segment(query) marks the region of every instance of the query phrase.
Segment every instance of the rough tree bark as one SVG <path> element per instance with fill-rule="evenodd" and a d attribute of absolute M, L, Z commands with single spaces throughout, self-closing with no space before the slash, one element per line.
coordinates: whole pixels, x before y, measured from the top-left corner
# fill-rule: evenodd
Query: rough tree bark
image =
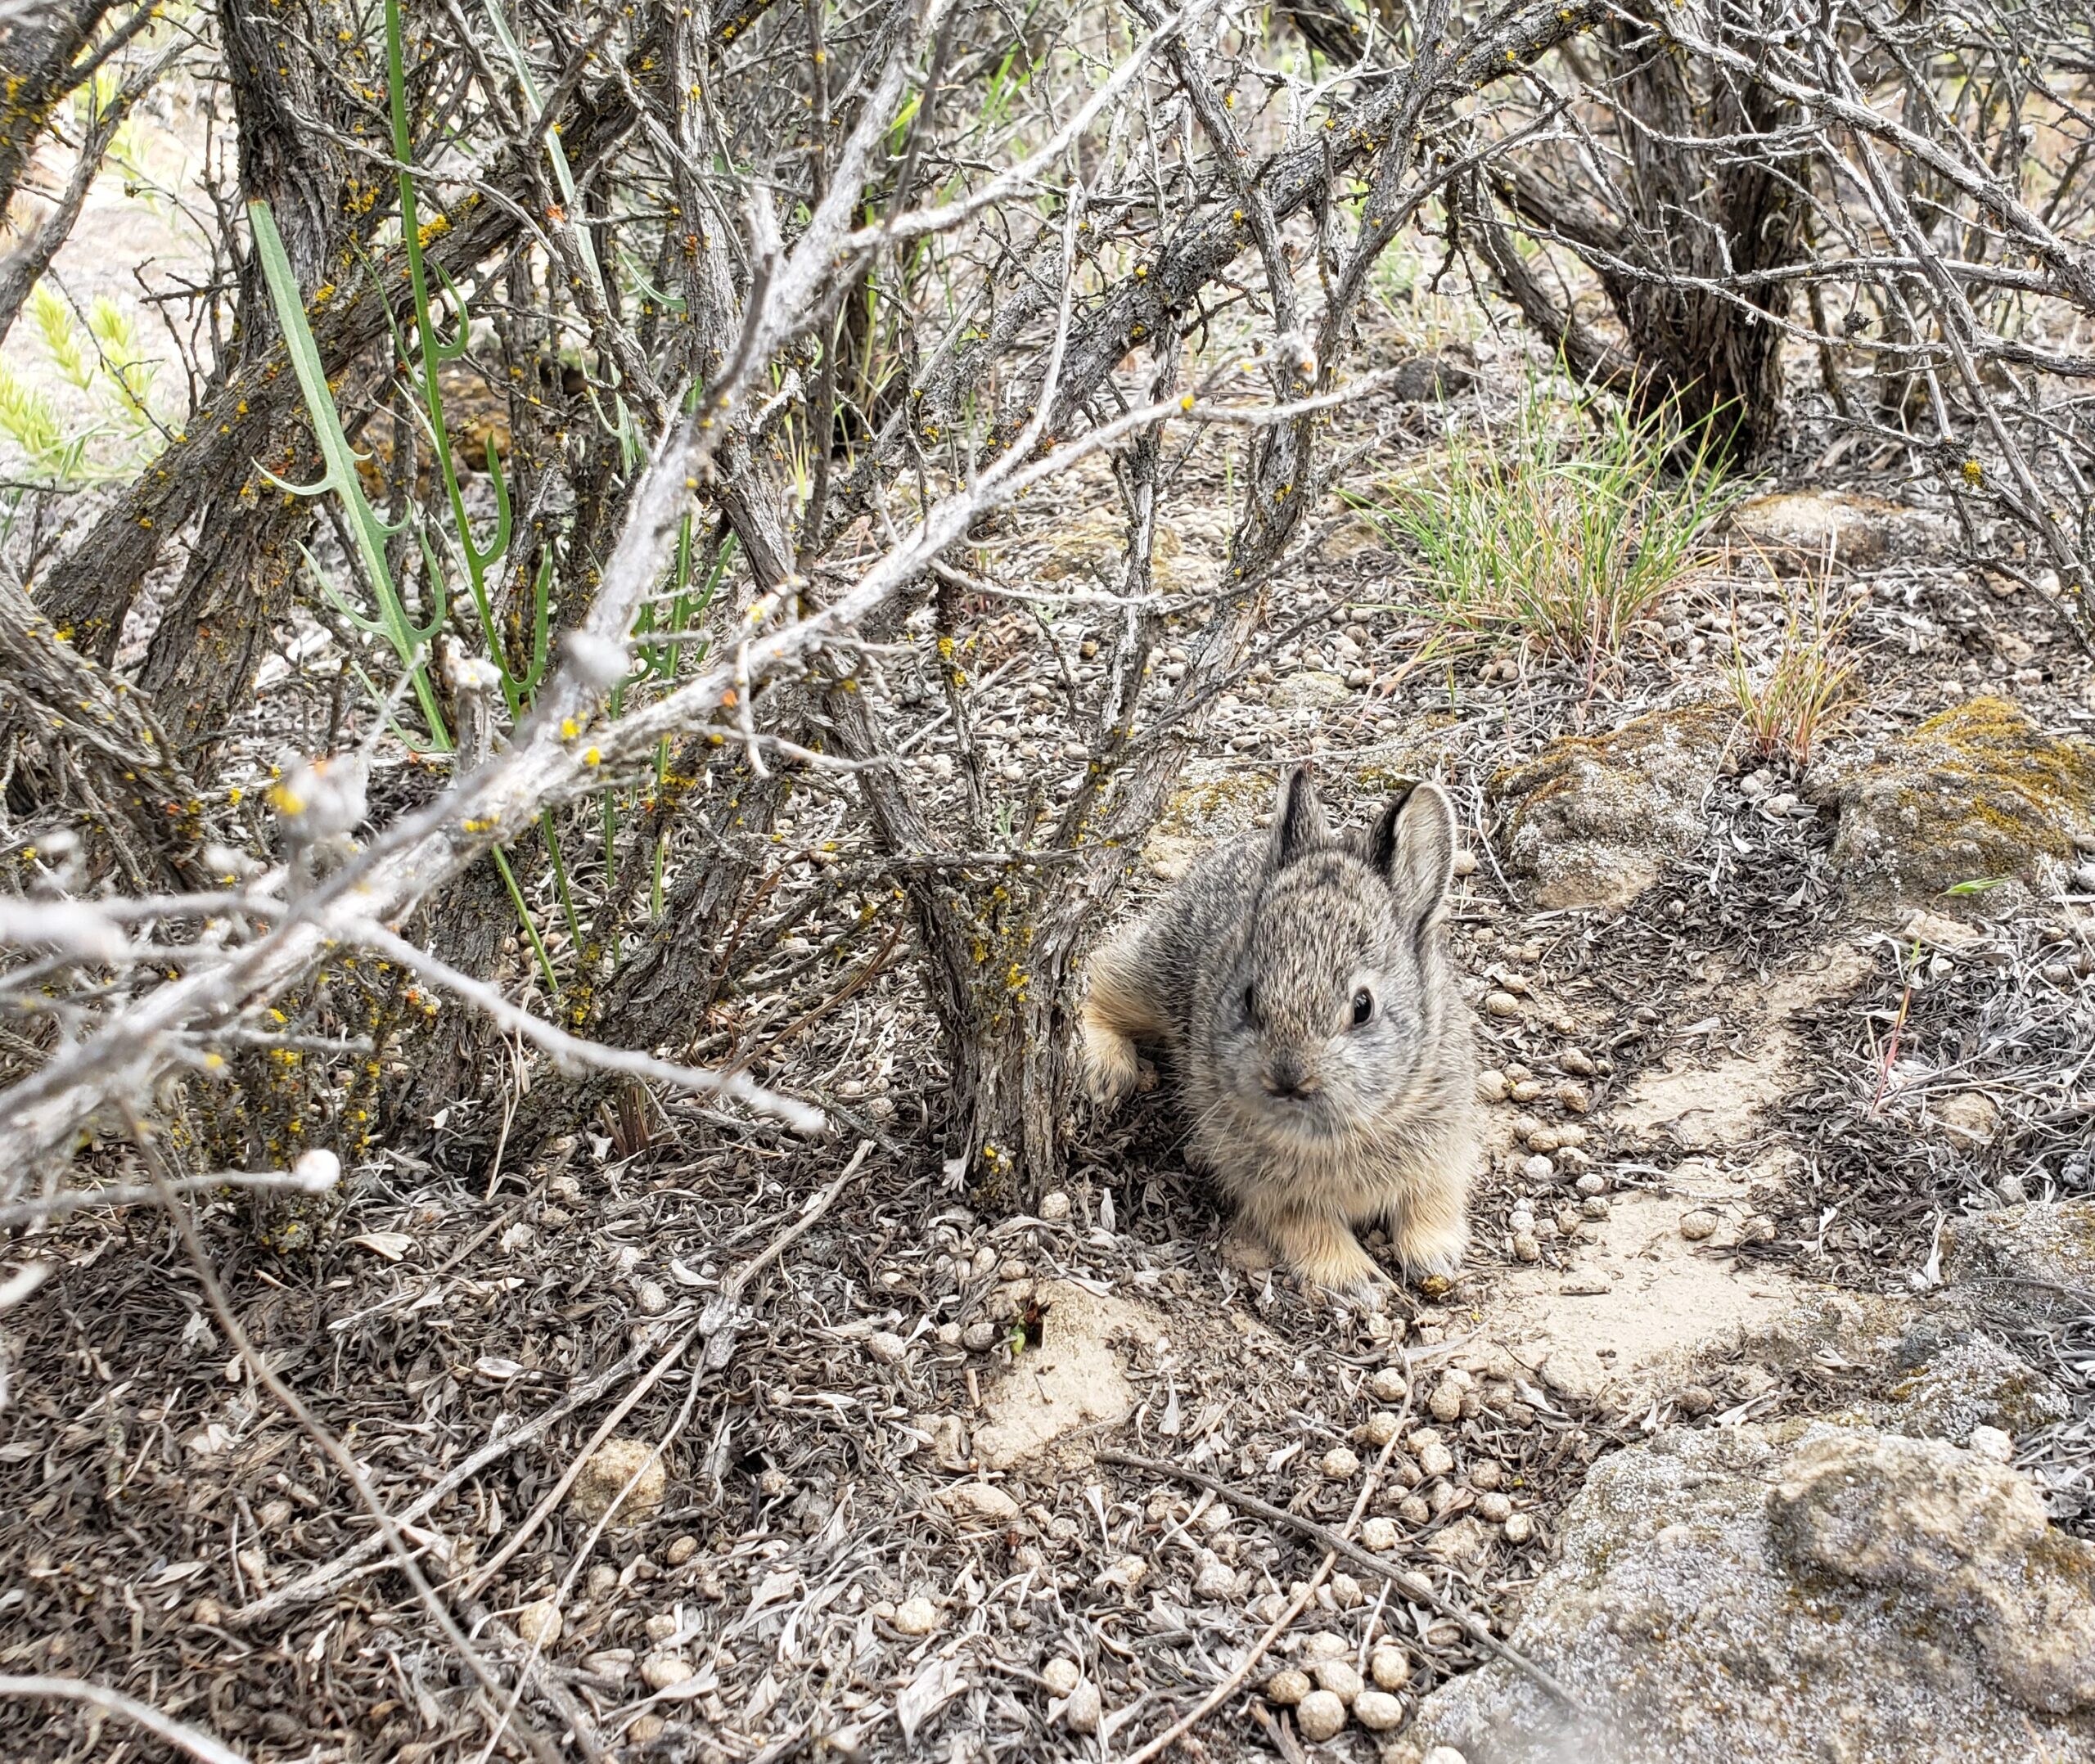
<path fill-rule="evenodd" d="M 139 674 L 140 684 L 162 707 L 175 740 L 199 762 L 250 694 L 255 673 L 292 601 L 302 542 L 318 515 L 314 502 L 275 489 L 252 465 L 207 487 L 182 576 L 157 626 Z M 294 20 L 250 0 L 220 0 L 216 11 L 237 125 L 241 187 L 247 197 L 270 203 L 300 287 L 309 300 L 368 238 L 384 204 L 359 202 L 341 137 L 369 129 L 368 116 L 352 114 L 339 82 L 305 51 L 299 36 L 311 29 L 331 43 L 349 20 L 326 3 Z M 244 376 L 277 348 L 282 334 L 252 245 L 241 261 L 231 348 L 214 372 L 219 387 Z M 295 379 L 285 373 L 259 389 L 285 457 L 268 461 L 278 475 L 296 483 L 317 477 L 321 463 L 304 425 Z"/>
<path fill-rule="evenodd" d="M 1690 55 L 1674 37 L 1657 9 L 1641 1 L 1610 12 L 1599 35 L 1617 173 L 1610 193 L 1583 191 L 1530 161 L 1505 163 L 1492 179 L 1500 200 L 1521 220 L 1565 244 L 1592 267 L 1623 330 L 1629 359 L 1549 301 L 1486 215 L 1470 210 L 1484 259 L 1506 293 L 1579 373 L 1624 385 L 1642 407 L 1688 423 L 1709 422 L 1718 451 L 1749 458 L 1773 433 L 1782 387 L 1781 320 L 1790 309 L 1791 283 L 1750 278 L 1801 261 L 1800 200 L 1808 161 L 1780 154 L 1770 143 L 1795 118 L 1794 108 L 1762 84 Z M 1743 286 L 1722 290 L 1710 283 L 1735 278 Z"/>
<path fill-rule="evenodd" d="M 283 457 L 291 419 L 277 383 L 290 380 L 278 350 L 254 359 L 206 398 L 151 470 L 139 475 L 31 587 L 37 605 L 70 641 L 105 664 L 112 659 L 125 613 L 169 538 L 187 529 L 217 487 L 244 482 L 257 460 L 277 470 L 298 461 Z M 331 377 L 363 356 L 389 335 L 389 313 L 404 299 L 405 258 L 395 250 L 371 273 L 348 274 L 309 314 L 318 349 Z M 511 246 L 520 225 L 515 206 L 469 195 L 448 216 L 452 227 L 430 245 L 427 256 L 463 283 Z M 561 136 L 576 177 L 583 177 L 628 133 L 634 119 L 630 103 L 615 83 L 578 92 Z M 530 184 L 513 157 L 489 173 L 488 183 L 505 192 Z M 519 151 L 535 155 L 534 141 Z"/>

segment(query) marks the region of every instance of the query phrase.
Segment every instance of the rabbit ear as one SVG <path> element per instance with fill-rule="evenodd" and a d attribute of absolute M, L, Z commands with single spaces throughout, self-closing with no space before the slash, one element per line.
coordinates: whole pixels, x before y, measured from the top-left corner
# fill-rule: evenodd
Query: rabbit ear
<path fill-rule="evenodd" d="M 1291 768 L 1283 776 L 1273 817 L 1270 853 L 1274 866 L 1282 866 L 1328 840 L 1328 831 L 1315 790 L 1312 767 L 1307 763 Z"/>
<path fill-rule="evenodd" d="M 1369 862 L 1390 883 L 1400 906 L 1425 916 L 1437 910 L 1444 899 L 1452 879 L 1456 839 L 1453 812 L 1447 797 L 1438 784 L 1423 781 L 1385 808 L 1369 832 Z"/>

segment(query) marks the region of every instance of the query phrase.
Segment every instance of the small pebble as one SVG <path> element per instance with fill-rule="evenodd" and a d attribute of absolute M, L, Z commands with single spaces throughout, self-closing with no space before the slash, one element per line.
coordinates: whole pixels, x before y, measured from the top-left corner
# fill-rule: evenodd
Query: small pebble
<path fill-rule="evenodd" d="M 1568 1236 L 1575 1235 L 1583 1222 L 1583 1215 L 1578 1208 L 1566 1207 L 1559 1209 L 1554 1221 L 1557 1230 L 1561 1235 Z"/>
<path fill-rule="evenodd" d="M 1434 1389 L 1427 1406 L 1435 1420 L 1450 1424 L 1461 1418 L 1463 1392 L 1452 1379 L 1444 1378 Z"/>
<path fill-rule="evenodd" d="M 1211 1556 L 1201 1568 L 1192 1583 L 1192 1591 L 1196 1597 L 1211 1601 L 1228 1599 L 1234 1595 L 1235 1577 L 1233 1571 L 1218 1558 Z"/>
<path fill-rule="evenodd" d="M 640 1667 L 640 1676 L 651 1691 L 661 1692 L 687 1681 L 693 1676 L 693 1669 L 689 1662 L 676 1654 L 653 1653 L 642 1658 Z"/>
<path fill-rule="evenodd" d="M 1773 1242 L 1777 1233 L 1773 1222 L 1764 1216 L 1757 1214 L 1750 1217 L 1740 1225 L 1737 1241 L 1742 1246 Z"/>
<path fill-rule="evenodd" d="M 1370 1416 L 1364 1430 L 1366 1440 L 1378 1449 L 1387 1445 L 1400 1429 L 1399 1417 L 1392 1411 L 1379 1411 Z"/>
<path fill-rule="evenodd" d="M 550 1597 L 527 1605 L 516 1613 L 515 1622 L 516 1633 L 527 1644 L 542 1652 L 552 1647 L 560 1639 L 563 1627 L 561 1615 L 556 1602 Z"/>
<path fill-rule="evenodd" d="M 1533 1518 L 1525 1513 L 1516 1512 L 1503 1522 L 1502 1532 L 1507 1543 L 1516 1546 L 1524 1545 L 1533 1537 L 1534 1528 Z"/>
<path fill-rule="evenodd" d="M 599 1563 L 590 1568 L 586 1582 L 586 1595 L 590 1602 L 599 1602 L 616 1591 L 619 1580 L 618 1571 L 609 1564 Z"/>
<path fill-rule="evenodd" d="M 1692 1384 L 1682 1389 L 1676 1399 L 1677 1406 L 1684 1415 L 1695 1417 L 1707 1414 L 1714 1406 L 1714 1395 L 1708 1388 L 1699 1384 Z"/>
<path fill-rule="evenodd" d="M 1076 1662 L 1066 1657 L 1059 1656 L 1048 1661 L 1041 1676 L 1057 1696 L 1066 1697 L 1082 1679 L 1081 1671 Z"/>
<path fill-rule="evenodd" d="M 904 1358 L 907 1352 L 906 1344 L 899 1335 L 889 1331 L 881 1331 L 874 1334 L 867 1339 L 867 1352 L 876 1360 L 885 1364 L 897 1364 Z"/>
<path fill-rule="evenodd" d="M 1433 1516 L 1430 1505 L 1425 1499 L 1414 1494 L 1408 1496 L 1399 1504 L 1398 1513 L 1406 1523 L 1415 1528 L 1428 1523 Z"/>
<path fill-rule="evenodd" d="M 1568 1081 L 1556 1086 L 1553 1094 L 1560 1106 L 1573 1113 L 1583 1115 L 1588 1112 L 1591 1105 L 1590 1095 L 1584 1086 Z"/>
<path fill-rule="evenodd" d="M 1071 1210 L 1071 1199 L 1066 1192 L 1058 1190 L 1052 1190 L 1043 1195 L 1039 1207 L 1039 1217 L 1043 1222 L 1056 1222 L 1066 1220 L 1070 1217 Z"/>
<path fill-rule="evenodd" d="M 1362 1726 L 1373 1732 L 1390 1732 L 1400 1725 L 1404 1718 L 1404 1704 L 1396 1697 L 1382 1690 L 1363 1690 L 1352 1704 L 1352 1714 Z"/>
<path fill-rule="evenodd" d="M 1402 1689 L 1408 1682 L 1411 1674 L 1411 1664 L 1408 1655 L 1401 1647 L 1385 1644 L 1376 1647 L 1370 1657 L 1370 1676 L 1377 1687 L 1386 1692 Z"/>
<path fill-rule="evenodd" d="M 1973 1427 L 1969 1438 L 1968 1449 L 1979 1456 L 2002 1464 L 2012 1463 L 2014 1455 L 2014 1445 L 2011 1435 L 2001 1429 L 1987 1425 Z"/>
<path fill-rule="evenodd" d="M 1547 1155 L 1558 1150 L 1561 1143 L 1560 1136 L 1551 1128 L 1538 1124 L 1530 1128 L 1525 1136 L 1526 1143 L 1531 1151 Z"/>
<path fill-rule="evenodd" d="M 1520 1001 L 1511 992 L 1495 989 L 1486 995 L 1483 1006 L 1489 1015 L 1503 1019 L 1516 1018 L 1520 1014 Z"/>
<path fill-rule="evenodd" d="M 978 1321 L 966 1325 L 962 1333 L 962 1343 L 969 1352 L 979 1353 L 989 1351 L 1002 1338 L 1004 1333 L 994 1324 L 986 1321 Z"/>
<path fill-rule="evenodd" d="M 1360 1468 L 1358 1456 L 1348 1447 L 1337 1447 L 1327 1452 L 1320 1461 L 1320 1469 L 1324 1475 L 1333 1479 L 1347 1479 L 1357 1474 Z"/>
<path fill-rule="evenodd" d="M 642 1714 L 633 1720 L 626 1730 L 628 1739 L 637 1747 L 646 1747 L 651 1745 L 665 1733 L 668 1724 L 665 1718 L 651 1714 Z"/>
<path fill-rule="evenodd" d="M 918 1595 L 904 1600 L 897 1609 L 893 1620 L 894 1627 L 903 1634 L 914 1636 L 929 1635 L 939 1626 L 939 1615 L 937 1609 L 928 1597 Z"/>
<path fill-rule="evenodd" d="M 1479 867 L 1477 857 L 1474 853 L 1466 848 L 1458 848 L 1454 853 L 1452 863 L 1453 873 L 1457 876 L 1466 876 L 1474 874 Z"/>
<path fill-rule="evenodd" d="M 1540 1245 L 1536 1237 L 1530 1233 L 1523 1232 L 1515 1235 L 1512 1240 L 1512 1251 L 1516 1259 L 1525 1263 L 1533 1263 L 1539 1261 L 1541 1255 Z"/>
<path fill-rule="evenodd" d="M 1317 1662 L 1311 1670 L 1311 1676 L 1318 1687 L 1336 1694 L 1343 1703 L 1351 1704 L 1361 1693 L 1363 1685 L 1360 1673 L 1347 1658 L 1331 1658 Z"/>
<path fill-rule="evenodd" d="M 1278 1706 L 1293 1707 L 1300 1703 L 1313 1688 L 1308 1675 L 1299 1669 L 1288 1667 L 1276 1672 L 1266 1681 L 1265 1694 L 1268 1701 Z"/>
<path fill-rule="evenodd" d="M 1327 1583 L 1333 1604 L 1340 1610 L 1358 1609 L 1366 1601 L 1366 1595 L 1358 1581 L 1350 1575 L 1342 1573 L 1334 1573 Z"/>
<path fill-rule="evenodd" d="M 949 1347 L 962 1345 L 963 1331 L 957 1322 L 946 1321 L 938 1325 L 935 1332 L 935 1337 L 941 1345 Z"/>
<path fill-rule="evenodd" d="M 1303 1737 L 1313 1743 L 1321 1743 L 1337 1736 L 1346 1723 L 1346 1707 L 1339 1697 L 1327 1690 L 1313 1690 L 1303 1698 L 1296 1710 L 1296 1723 Z"/>
<path fill-rule="evenodd" d="M 1070 1693 L 1062 1713 L 1062 1720 L 1073 1732 L 1087 1735 L 1095 1733 L 1101 1724 L 1103 1712 L 1102 1694 L 1097 1685 L 1087 1680 L 1079 1682 Z"/>
<path fill-rule="evenodd" d="M 641 1283 L 636 1291 L 636 1303 L 643 1315 L 659 1316 L 669 1309 L 671 1301 L 666 1289 L 656 1281 L 647 1280 Z"/>
<path fill-rule="evenodd" d="M 1596 1075 L 1596 1066 L 1591 1057 L 1577 1047 L 1566 1049 L 1560 1056 L 1560 1063 L 1564 1069 L 1577 1076 L 1589 1078 Z"/>
<path fill-rule="evenodd" d="M 1553 1129 L 1561 1148 L 1569 1149 L 1583 1148 L 1588 1142 L 1590 1136 L 1588 1131 L 1584 1126 L 1576 1123 L 1563 1123 L 1557 1124 Z"/>
<path fill-rule="evenodd" d="M 1683 1214 L 1679 1220 L 1678 1229 L 1683 1238 L 1692 1242 L 1705 1241 L 1715 1234 L 1719 1222 L 1717 1214 L 1707 1209 L 1695 1209 Z"/>
<path fill-rule="evenodd" d="M 1408 1386 L 1405 1374 L 1394 1366 L 1386 1366 L 1377 1370 L 1370 1379 L 1368 1388 L 1371 1393 L 1378 1402 L 1400 1402 L 1408 1393 Z"/>
<path fill-rule="evenodd" d="M 1469 1764 L 1466 1756 L 1455 1748 L 1444 1745 L 1435 1747 L 1427 1753 L 1421 1761 L 1421 1764 Z"/>
<path fill-rule="evenodd" d="M 1513 1233 L 1528 1232 L 1533 1231 L 1535 1221 L 1534 1213 L 1526 1204 L 1521 1204 L 1509 1213 L 1507 1222 L 1507 1229 Z"/>
<path fill-rule="evenodd" d="M 1580 1177 L 1576 1185 L 1577 1190 L 1582 1196 L 1591 1197 L 1605 1194 L 1609 1186 L 1606 1178 L 1595 1172 Z"/>
<path fill-rule="evenodd" d="M 1480 1490 L 1489 1490 L 1498 1488 L 1503 1482 L 1504 1473 L 1503 1465 L 1496 1460 L 1486 1458 L 1480 1460 L 1471 1466 L 1468 1474 L 1468 1480 L 1472 1487 Z"/>
<path fill-rule="evenodd" d="M 1510 1081 L 1503 1073 L 1495 1069 L 1486 1069 L 1478 1074 L 1476 1089 L 1478 1100 L 1488 1103 L 1504 1102 L 1510 1091 Z"/>
<path fill-rule="evenodd" d="M 1359 1535 L 1362 1546 L 1372 1551 L 1382 1552 L 1394 1549 L 1399 1541 L 1399 1529 L 1393 1520 L 1384 1515 L 1375 1515 L 1363 1521 Z"/>
<path fill-rule="evenodd" d="M 644 1622 L 644 1631 L 650 1642 L 662 1643 L 674 1635 L 678 1627 L 678 1619 L 673 1612 L 660 1612 L 650 1615 Z"/>
<path fill-rule="evenodd" d="M 1520 1172 L 1523 1179 L 1531 1183 L 1543 1183 L 1549 1181 L 1555 1175 L 1554 1166 L 1548 1156 L 1538 1154 L 1525 1158 L 1520 1165 Z"/>
<path fill-rule="evenodd" d="M 1503 1524 L 1512 1514 L 1513 1510 L 1510 1498 L 1502 1492 L 1492 1492 L 1480 1494 L 1476 1503 L 1476 1510 L 1479 1517 L 1488 1523 Z"/>
<path fill-rule="evenodd" d="M 1344 1637 L 1329 1631 L 1313 1631 L 1303 1639 L 1300 1651 L 1304 1658 L 1312 1661 L 1349 1657 L 1353 1651 L 1352 1644 Z"/>
<path fill-rule="evenodd" d="M 1604 1196 L 1593 1195 L 1582 1199 L 1579 1210 L 1584 1219 L 1590 1221 L 1603 1221 L 1611 1216 L 1611 1204 Z"/>
<path fill-rule="evenodd" d="M 1543 1087 L 1539 1081 L 1531 1078 L 1521 1078 L 1513 1082 L 1509 1095 L 1516 1103 L 1525 1103 L 1533 1100 L 1541 1095 Z"/>
<path fill-rule="evenodd" d="M 664 1550 L 664 1561 L 671 1568 L 681 1567 L 689 1561 L 697 1551 L 700 1542 L 693 1534 L 682 1534 L 672 1540 Z"/>
<path fill-rule="evenodd" d="M 1416 1454 L 1416 1459 L 1423 1474 L 1428 1478 L 1447 1474 L 1453 1467 L 1454 1460 L 1452 1452 L 1447 1446 L 1436 1441 Z"/>

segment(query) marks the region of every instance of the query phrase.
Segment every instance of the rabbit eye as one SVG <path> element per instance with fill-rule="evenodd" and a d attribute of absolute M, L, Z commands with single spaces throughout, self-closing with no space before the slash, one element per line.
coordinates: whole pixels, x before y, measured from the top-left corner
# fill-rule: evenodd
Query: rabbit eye
<path fill-rule="evenodd" d="M 1373 1015 L 1374 1001 L 1372 994 L 1366 988 L 1355 992 L 1352 1001 L 1352 1023 L 1356 1027 L 1365 1025 Z"/>
<path fill-rule="evenodd" d="M 1243 1014 L 1247 1019 L 1255 1019 L 1255 998 L 1254 988 L 1248 986 L 1244 990 L 1241 998 Z"/>

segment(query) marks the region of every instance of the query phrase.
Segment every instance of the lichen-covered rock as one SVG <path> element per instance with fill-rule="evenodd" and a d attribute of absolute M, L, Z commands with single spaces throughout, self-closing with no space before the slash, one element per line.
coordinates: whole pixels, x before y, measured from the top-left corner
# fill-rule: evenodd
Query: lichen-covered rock
<path fill-rule="evenodd" d="M 2033 1489 L 2010 1469 L 1943 1443 L 1818 1425 L 1798 1438 L 1786 1429 L 1670 1430 L 1600 1463 L 1563 1518 L 1561 1556 L 1531 1591 L 1511 1644 L 1556 1677 L 1583 1706 L 1575 1715 L 1516 1669 L 1496 1662 L 1430 1694 L 1406 1737 L 1421 1748 L 1452 1744 L 1472 1764 L 1560 1764 L 1566 1757 L 1605 1757 L 1612 1764 L 1920 1764 L 1953 1758 L 1963 1764 L 2095 1764 L 2095 1548 L 2051 1528 Z"/>
<path fill-rule="evenodd" d="M 1503 770 L 1492 781 L 1491 794 L 1502 815 L 1500 849 L 1507 870 L 1535 881 L 1537 905 L 1548 908 L 1620 907 L 1657 880 L 1664 857 L 1695 844 L 1705 831 L 1703 799 L 1720 766 L 1736 715 L 1712 704 L 1648 713 L 1605 735 L 1560 738 L 1528 762 Z"/>
<path fill-rule="evenodd" d="M 1097 587 L 1102 580 L 1116 590 L 1123 585 L 1128 539 L 1128 519 L 1117 506 L 1102 505 L 1074 514 L 1055 529 L 1053 550 L 1034 566 L 1042 579 L 1053 583 L 1072 581 L 1086 587 Z M 1161 593 L 1196 592 L 1214 574 L 1214 558 L 1187 547 L 1183 523 L 1158 523 L 1151 553 L 1152 586 Z"/>
<path fill-rule="evenodd" d="M 1910 1602 L 1913 1622 L 1926 1627 L 1949 1620 L 1975 1647 L 1981 1674 L 2017 1703 L 2053 1715 L 2095 1713 L 2095 1547 L 2052 1531 L 2042 1501 L 2028 1480 L 1980 1456 L 1934 1442 L 1882 1435 L 1832 1433 L 1805 1441 L 1782 1469 L 1768 1511 L 1775 1547 L 1795 1574 L 1822 1569 L 1872 1589 L 1890 1589 Z"/>
<path fill-rule="evenodd" d="M 1739 506 L 1730 521 L 1733 534 L 1761 552 L 1778 570 L 1815 573 L 1833 564 L 1849 569 L 1874 569 L 1901 556 L 1934 551 L 1952 538 L 1954 530 L 1943 517 L 1868 495 L 1807 491 L 1776 493 L 1750 499 Z"/>
<path fill-rule="evenodd" d="M 1954 1220 L 1944 1231 L 1944 1274 L 1952 1283 L 1984 1280 L 2042 1283 L 2044 1286 L 2095 1289 L 2095 1201 L 2032 1202 Z"/>
<path fill-rule="evenodd" d="M 2013 703 L 1984 696 L 1943 712 L 1867 754 L 1818 769 L 1809 782 L 1810 799 L 1839 812 L 1832 859 L 1852 896 L 1948 904 L 1962 898 L 1947 892 L 1967 883 L 2007 881 L 2039 887 L 2075 857 L 2075 836 L 2095 827 L 2095 742 L 2043 734 Z"/>
<path fill-rule="evenodd" d="M 1986 1336 L 1977 1334 L 1948 1345 L 1901 1378 L 1890 1390 L 1882 1424 L 1897 1433 L 1965 1446 L 1976 1427 L 1998 1428 L 2015 1438 L 2069 1418 L 2072 1406 L 2061 1391 L 2049 1379 Z"/>

